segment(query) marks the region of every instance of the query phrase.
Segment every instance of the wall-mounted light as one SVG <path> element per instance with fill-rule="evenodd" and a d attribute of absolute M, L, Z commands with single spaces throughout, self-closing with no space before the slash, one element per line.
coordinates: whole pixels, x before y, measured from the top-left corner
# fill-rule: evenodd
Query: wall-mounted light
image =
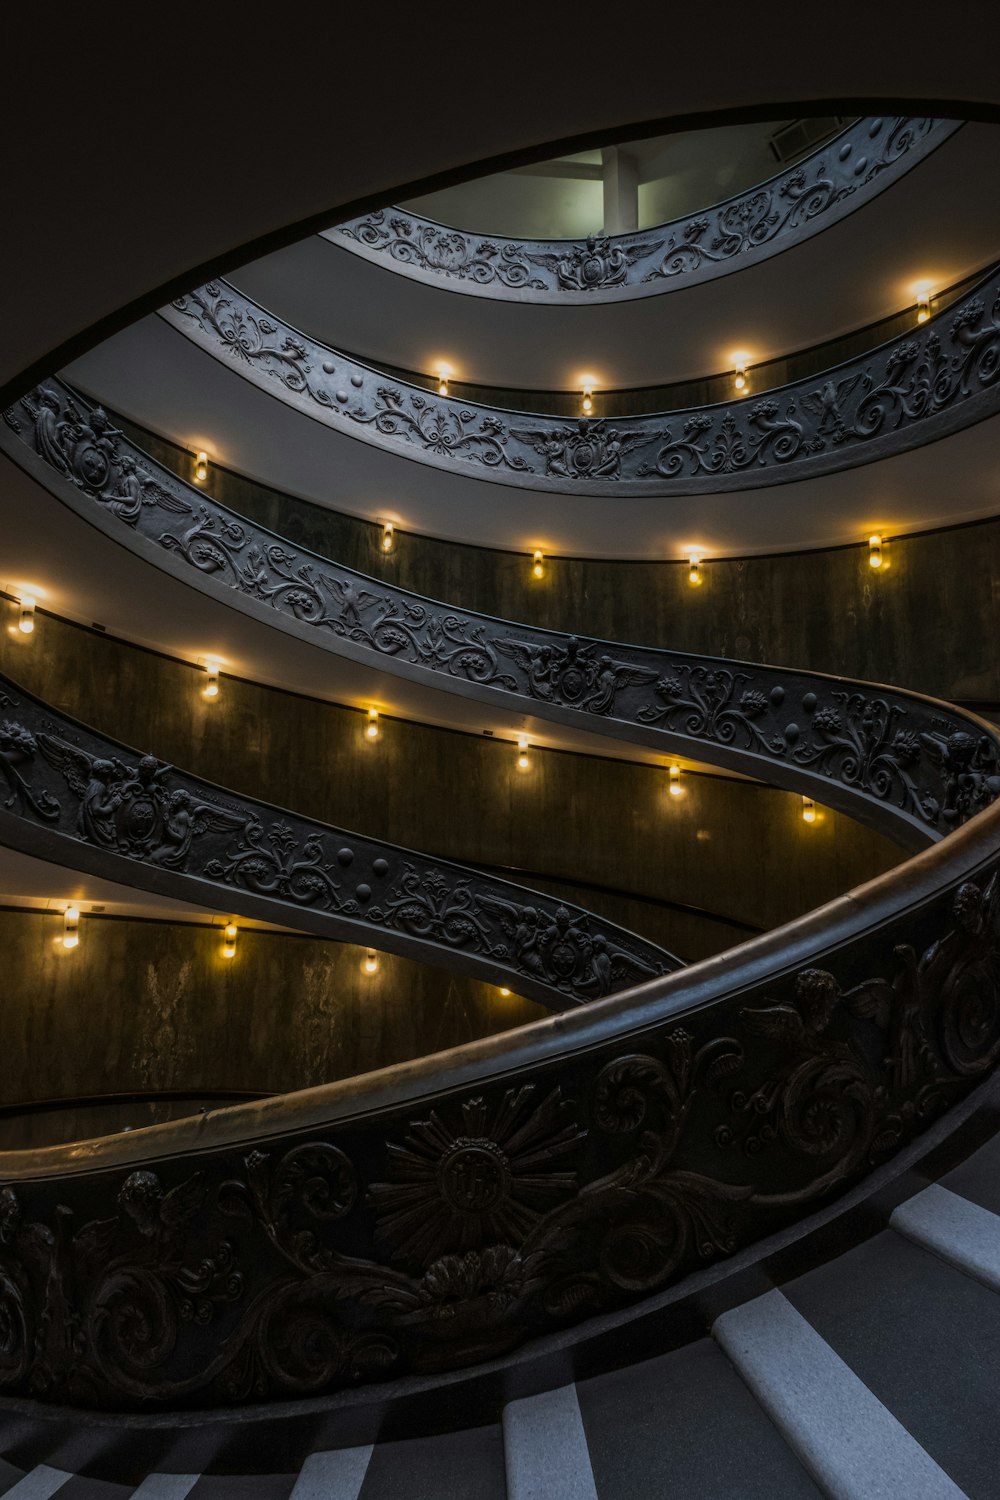
<path fill-rule="evenodd" d="M 214 699 L 218 697 L 220 688 L 220 671 L 219 664 L 213 660 L 205 660 L 204 667 L 207 679 L 201 695 L 207 699 Z"/>
<path fill-rule="evenodd" d="M 532 570 L 534 578 L 539 579 L 544 578 L 544 556 L 542 551 L 535 549 L 533 556 L 533 566 Z"/>
<path fill-rule="evenodd" d="M 803 795 L 802 800 L 802 818 L 804 822 L 811 824 L 815 822 L 817 815 L 815 802 L 812 798 Z"/>
<path fill-rule="evenodd" d="M 446 398 L 449 393 L 449 376 L 446 368 L 442 367 L 438 370 L 437 385 L 438 394 Z"/>
<path fill-rule="evenodd" d="M 387 554 L 392 552 L 394 545 L 394 525 L 390 522 L 383 522 L 382 527 L 381 550 Z"/>
<path fill-rule="evenodd" d="M 362 964 L 362 972 L 368 975 L 373 975 L 378 972 L 379 966 L 379 961 L 378 956 L 375 950 L 369 948 L 366 952 L 365 958 Z"/>
<path fill-rule="evenodd" d="M 733 382 L 735 391 L 739 394 L 743 394 L 747 389 L 748 383 L 747 366 L 743 363 L 737 363 L 734 370 Z"/>
<path fill-rule="evenodd" d="M 201 484 L 206 483 L 208 476 L 208 457 L 207 453 L 203 451 L 199 451 L 195 456 L 193 474 L 194 479 L 196 483 Z"/>
<path fill-rule="evenodd" d="M 237 925 L 231 921 L 224 927 L 223 939 L 222 956 L 227 959 L 235 958 L 236 950 L 238 931 Z"/>
<path fill-rule="evenodd" d="M 880 569 L 883 565 L 883 540 L 880 534 L 872 534 L 869 538 L 869 564 L 872 569 Z"/>
<path fill-rule="evenodd" d="M 688 561 L 688 580 L 690 585 L 695 586 L 700 586 L 703 580 L 702 576 L 700 559 L 695 556 L 691 556 Z"/>
<path fill-rule="evenodd" d="M 30 634 L 34 631 L 36 600 L 32 595 L 22 594 L 20 601 L 18 628 L 22 634 Z"/>
<path fill-rule="evenodd" d="M 370 707 L 367 712 L 367 722 L 365 732 L 366 737 L 370 740 L 375 741 L 379 736 L 379 713 L 378 709 L 374 707 Z"/>
<path fill-rule="evenodd" d="M 916 304 L 917 310 L 917 320 L 918 324 L 925 323 L 931 317 L 930 300 L 930 292 L 925 290 L 918 295 Z"/>
<path fill-rule="evenodd" d="M 80 912 L 76 906 L 70 905 L 65 909 L 63 924 L 62 945 L 65 950 L 71 950 L 77 947 L 79 943 L 79 932 Z"/>
<path fill-rule="evenodd" d="M 529 746 L 529 738 L 525 735 L 519 735 L 517 741 L 518 753 L 516 763 L 518 769 L 525 772 L 530 766 L 530 758 L 527 753 Z"/>
<path fill-rule="evenodd" d="M 510 989 L 506 987 L 501 987 L 499 991 L 501 997 L 506 998 L 510 997 L 511 993 Z"/>
<path fill-rule="evenodd" d="M 669 791 L 672 796 L 678 797 L 682 795 L 683 789 L 681 785 L 681 768 L 676 763 L 670 765 L 668 769 L 668 779 Z"/>
<path fill-rule="evenodd" d="M 591 386 L 584 386 L 582 393 L 582 410 L 584 415 L 591 415 L 593 408 L 593 391 Z"/>

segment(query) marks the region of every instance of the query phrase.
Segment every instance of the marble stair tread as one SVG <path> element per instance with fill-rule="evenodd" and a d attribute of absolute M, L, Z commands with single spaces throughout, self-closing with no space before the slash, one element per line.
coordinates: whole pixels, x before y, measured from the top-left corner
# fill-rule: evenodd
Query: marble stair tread
<path fill-rule="evenodd" d="M 372 1445 L 314 1453 L 305 1460 L 291 1495 L 291 1500 L 358 1500 L 372 1455 Z"/>
<path fill-rule="evenodd" d="M 39 1464 L 18 1478 L 11 1487 L 4 1492 L 8 1500 L 49 1500 L 49 1497 L 65 1490 L 66 1485 L 74 1476 L 66 1471 L 44 1464 Z"/>
<path fill-rule="evenodd" d="M 892 1230 L 885 1230 L 839 1257 L 783 1285 L 782 1293 L 971 1500 L 995 1500 L 1000 1490 L 1000 1424 L 997 1420 L 997 1391 L 1000 1386 L 1000 1296 Z"/>
<path fill-rule="evenodd" d="M 831 1500 L 965 1500 L 963 1492 L 830 1345 L 780 1291 L 774 1290 L 722 1313 L 713 1325 L 713 1334 L 767 1412 Z"/>
<path fill-rule="evenodd" d="M 933 1184 L 897 1207 L 888 1221 L 892 1229 L 966 1274 L 973 1277 L 995 1293 L 1000 1292 L 1000 1216 L 938 1184 Z"/>
<path fill-rule="evenodd" d="M 507 1500 L 598 1500 L 587 1438 L 574 1384 L 509 1402 L 503 1412 L 503 1434 Z"/>
<path fill-rule="evenodd" d="M 941 1186 L 974 1202 L 1000 1216 L 1000 1131 L 960 1164 L 940 1179 Z"/>
<path fill-rule="evenodd" d="M 157 1472 L 149 1475 L 142 1481 L 131 1496 L 131 1500 L 186 1500 L 200 1476 Z"/>
<path fill-rule="evenodd" d="M 382 1442 L 375 1444 L 357 1500 L 506 1500 L 503 1445 L 499 1425 L 491 1424 L 433 1436 Z M 334 1491 L 330 1500 L 340 1500 Z"/>
<path fill-rule="evenodd" d="M 579 1382 L 577 1392 L 599 1500 L 632 1500 L 646 1493 L 659 1500 L 689 1500 L 697 1495 L 725 1500 L 820 1500 L 821 1492 L 717 1344 L 707 1338 L 655 1358 Z M 720 1413 L 724 1413 L 725 1440 L 720 1442 Z"/>

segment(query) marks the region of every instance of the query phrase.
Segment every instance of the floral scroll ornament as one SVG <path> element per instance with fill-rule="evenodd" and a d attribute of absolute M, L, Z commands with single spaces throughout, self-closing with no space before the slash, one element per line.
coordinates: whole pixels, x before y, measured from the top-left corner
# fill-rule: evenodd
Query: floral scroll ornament
<path fill-rule="evenodd" d="M 857 120 L 800 161 L 722 203 L 645 231 L 611 235 L 594 232 L 581 239 L 532 241 L 510 238 L 485 238 L 394 208 L 379 210 L 324 232 L 329 241 L 408 275 L 449 285 L 453 290 L 539 302 L 606 300 L 659 293 L 735 269 L 750 258 L 788 247 L 835 219 L 861 198 L 875 192 L 960 127 L 957 122 L 914 117 L 871 117 Z"/>

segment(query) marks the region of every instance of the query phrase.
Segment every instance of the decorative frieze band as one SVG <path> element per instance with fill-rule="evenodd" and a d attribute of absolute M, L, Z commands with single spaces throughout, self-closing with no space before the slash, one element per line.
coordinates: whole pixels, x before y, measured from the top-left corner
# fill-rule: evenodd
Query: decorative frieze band
<path fill-rule="evenodd" d="M 213 282 L 181 297 L 159 314 L 204 350 L 229 362 L 247 380 L 338 432 L 455 473 L 521 487 L 582 494 L 669 495 L 751 489 L 843 470 L 917 447 L 996 414 L 1000 407 L 1000 274 L 995 269 L 970 292 L 924 324 L 845 364 L 765 393 L 693 409 L 611 418 L 548 418 L 468 403 L 388 379 L 384 374 L 316 342 L 267 313 L 226 282 Z"/>
<path fill-rule="evenodd" d="M 459 292 L 512 301 L 583 305 L 658 294 L 726 274 L 785 249 L 829 226 L 890 185 L 960 128 L 959 122 L 911 117 L 863 117 L 797 164 L 721 203 L 644 231 L 612 236 L 595 233 L 582 240 L 532 241 L 464 232 L 394 207 L 370 213 L 323 232 L 329 242 L 401 274 Z"/>

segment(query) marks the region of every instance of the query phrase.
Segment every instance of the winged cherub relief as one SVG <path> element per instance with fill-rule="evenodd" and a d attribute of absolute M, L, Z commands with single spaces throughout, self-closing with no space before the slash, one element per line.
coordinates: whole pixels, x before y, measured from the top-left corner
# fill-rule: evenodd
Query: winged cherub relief
<path fill-rule="evenodd" d="M 167 781 L 172 768 L 151 756 L 142 756 L 134 767 L 117 758 L 97 756 L 47 733 L 38 735 L 38 746 L 47 761 L 61 772 L 71 791 L 79 798 L 78 835 L 85 841 L 130 857 L 145 859 L 169 868 L 184 868 L 195 836 L 207 831 L 226 832 L 244 826 L 244 815 L 200 798 L 185 787 L 170 788 Z"/>

